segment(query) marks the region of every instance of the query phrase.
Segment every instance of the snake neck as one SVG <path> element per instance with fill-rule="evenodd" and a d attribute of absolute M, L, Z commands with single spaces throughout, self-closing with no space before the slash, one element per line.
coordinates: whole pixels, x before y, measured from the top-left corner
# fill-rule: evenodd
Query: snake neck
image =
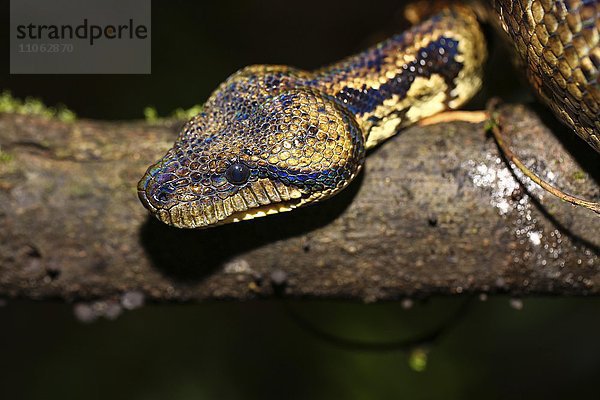
<path fill-rule="evenodd" d="M 355 116 L 362 130 L 367 148 L 372 147 L 394 135 L 400 129 L 441 111 L 459 107 L 474 95 L 481 85 L 481 71 L 486 55 L 485 41 L 474 13 L 465 7 L 453 7 L 437 14 L 406 31 L 358 54 L 326 67 L 315 71 L 313 85 L 339 101 Z"/>

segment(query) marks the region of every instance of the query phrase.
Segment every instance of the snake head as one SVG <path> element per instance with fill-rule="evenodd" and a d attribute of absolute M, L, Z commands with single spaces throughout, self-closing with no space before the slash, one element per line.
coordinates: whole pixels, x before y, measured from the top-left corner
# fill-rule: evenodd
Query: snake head
<path fill-rule="evenodd" d="M 253 77 L 253 88 L 240 89 L 240 76 L 231 84 L 226 83 L 211 96 L 202 113 L 191 119 L 183 128 L 173 148 L 160 160 L 149 168 L 138 184 L 138 193 L 143 204 L 161 221 L 170 225 L 186 228 L 202 228 L 259 217 L 293 209 L 328 197 L 343 189 L 358 172 L 364 157 L 363 137 L 353 116 L 334 100 L 312 89 L 286 90 L 266 96 L 261 95 L 264 82 L 269 76 Z M 249 85 L 245 76 L 244 85 Z"/>

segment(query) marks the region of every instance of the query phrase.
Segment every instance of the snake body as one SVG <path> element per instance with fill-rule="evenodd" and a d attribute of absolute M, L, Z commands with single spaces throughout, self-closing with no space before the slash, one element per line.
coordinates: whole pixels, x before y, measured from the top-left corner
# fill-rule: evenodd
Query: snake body
<path fill-rule="evenodd" d="M 344 189 L 358 173 L 363 164 L 366 150 L 394 135 L 400 129 L 443 110 L 458 108 L 473 96 L 481 86 L 482 67 L 486 57 L 486 44 L 474 12 L 465 6 L 454 5 L 443 9 L 410 29 L 356 55 L 315 71 L 306 71 L 286 66 L 258 65 L 247 67 L 234 74 L 218 87 L 205 104 L 202 112 L 186 123 L 174 145 L 163 158 L 149 168 L 138 184 L 138 193 L 143 204 L 161 221 L 174 226 L 186 228 L 203 228 L 289 210 L 326 199 Z M 521 0 L 509 1 L 497 0 L 495 6 L 507 30 L 522 10 L 515 5 Z M 596 137 L 598 120 L 591 115 L 573 121 L 591 121 L 591 131 L 576 131 L 585 138 Z M 530 0 L 524 12 L 534 9 Z M 596 97 L 587 107 L 599 105 Z M 546 81 L 537 87 L 544 93 Z M 527 41 L 527 55 L 532 45 Z M 557 104 L 557 110 L 566 110 Z"/>
<path fill-rule="evenodd" d="M 517 53 L 532 86 L 544 103 L 550 107 L 558 118 L 571 128 L 597 151 L 600 152 L 600 0 L 494 0 L 493 4 L 499 24 L 505 32 Z"/>

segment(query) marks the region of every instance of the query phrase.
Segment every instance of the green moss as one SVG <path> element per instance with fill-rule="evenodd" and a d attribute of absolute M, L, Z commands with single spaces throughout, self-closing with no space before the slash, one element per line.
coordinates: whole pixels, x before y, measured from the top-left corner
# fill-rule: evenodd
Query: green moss
<path fill-rule="evenodd" d="M 169 116 L 165 117 L 160 117 L 155 107 L 149 106 L 145 108 L 143 112 L 146 121 L 152 123 L 157 122 L 164 119 L 170 119 L 185 120 L 189 119 L 198 114 L 202 111 L 203 105 L 195 105 L 188 109 L 178 108 L 172 112 Z"/>
<path fill-rule="evenodd" d="M 179 108 L 174 111 L 171 115 L 173 118 L 180 119 L 189 119 L 193 117 L 201 112 L 203 107 L 202 105 L 195 105 L 188 109 Z"/>
<path fill-rule="evenodd" d="M 486 131 L 490 131 L 494 128 L 498 126 L 497 122 L 495 118 L 491 118 L 491 119 L 486 120 L 484 124 L 484 130 Z"/>
<path fill-rule="evenodd" d="M 0 164 L 3 164 L 11 162 L 14 158 L 12 154 L 5 152 L 0 149 Z"/>
<path fill-rule="evenodd" d="M 43 116 L 49 118 L 56 118 L 65 122 L 73 122 L 76 118 L 75 113 L 62 105 L 55 107 L 49 107 L 45 105 L 38 99 L 29 97 L 24 100 L 14 98 L 9 91 L 3 91 L 0 95 L 0 113 L 12 113 Z"/>
<path fill-rule="evenodd" d="M 62 106 L 57 109 L 57 113 L 56 117 L 60 120 L 64 122 L 72 122 L 76 120 L 76 114 L 71 110 L 64 106 Z"/>
<path fill-rule="evenodd" d="M 159 118 L 157 110 L 153 107 L 151 106 L 147 106 L 149 107 L 144 108 L 143 113 L 146 121 L 151 123 L 155 122 L 159 120 Z"/>
<path fill-rule="evenodd" d="M 574 180 L 581 181 L 585 179 L 585 174 L 583 171 L 579 170 L 577 171 L 575 171 L 572 175 L 572 177 Z"/>

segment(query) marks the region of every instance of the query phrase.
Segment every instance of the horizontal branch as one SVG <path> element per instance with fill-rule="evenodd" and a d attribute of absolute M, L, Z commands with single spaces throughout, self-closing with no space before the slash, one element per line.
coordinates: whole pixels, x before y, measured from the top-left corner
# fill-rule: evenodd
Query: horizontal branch
<path fill-rule="evenodd" d="M 521 186 L 480 124 L 453 122 L 408 129 L 370 153 L 362 174 L 343 193 L 318 205 L 287 213 L 195 232 L 168 227 L 149 216 L 136 197 L 136 184 L 147 166 L 167 151 L 175 137 L 178 123 L 115 122 L 79 121 L 68 123 L 31 116 L 4 114 L 0 118 L 0 297 L 86 301 L 97 299 L 124 299 L 134 303 L 142 298 L 157 302 L 217 299 L 243 299 L 274 296 L 357 299 L 371 301 L 467 292 L 571 295 L 600 294 L 600 221 L 592 212 L 564 203 L 528 182 Z M 512 147 L 527 166 L 559 188 L 592 200 L 600 199 L 597 177 L 590 177 L 585 170 L 597 172 L 598 155 L 584 145 L 567 142 L 566 146 L 584 166 L 578 164 L 532 111 L 522 106 L 502 107 L 506 132 L 518 132 L 510 139 Z"/>

